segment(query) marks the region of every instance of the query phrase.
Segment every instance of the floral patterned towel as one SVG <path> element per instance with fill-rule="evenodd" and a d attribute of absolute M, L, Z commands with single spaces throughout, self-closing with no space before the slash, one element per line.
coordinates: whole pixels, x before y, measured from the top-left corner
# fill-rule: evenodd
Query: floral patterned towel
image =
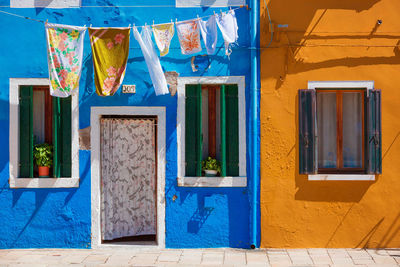
<path fill-rule="evenodd" d="M 86 31 L 86 27 L 79 27 L 64 25 L 46 23 L 45 25 L 47 41 L 47 50 L 50 85 L 50 95 L 58 97 L 66 97 L 70 96 L 74 89 L 79 87 L 79 81 L 81 72 L 83 49 L 83 42 Z"/>
<path fill-rule="evenodd" d="M 170 42 L 174 35 L 174 23 L 169 23 L 165 24 L 153 25 L 152 28 L 153 34 L 158 48 L 159 48 L 160 52 L 160 56 L 164 56 L 168 54 L 169 50 Z"/>
<path fill-rule="evenodd" d="M 97 94 L 101 96 L 106 96 L 113 95 L 119 88 L 122 83 L 125 73 L 129 51 L 129 46 L 130 28 L 89 28 L 89 32 L 93 57 L 93 61 L 95 73 L 95 85 Z"/>
<path fill-rule="evenodd" d="M 202 50 L 200 40 L 200 33 L 199 28 L 198 19 L 194 20 L 186 21 L 176 23 L 177 32 L 181 47 L 182 54 L 187 55 L 193 54 L 201 51 Z"/>

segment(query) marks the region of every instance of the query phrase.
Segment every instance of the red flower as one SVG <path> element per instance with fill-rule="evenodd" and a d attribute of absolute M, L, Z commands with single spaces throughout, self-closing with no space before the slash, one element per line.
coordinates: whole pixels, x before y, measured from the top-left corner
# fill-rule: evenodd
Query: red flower
<path fill-rule="evenodd" d="M 68 37 L 68 34 L 64 32 L 63 32 L 59 35 L 61 39 L 61 40 L 65 41 Z"/>
<path fill-rule="evenodd" d="M 61 51 L 65 51 L 66 49 L 65 43 L 62 41 L 60 41 L 58 45 L 58 49 Z"/>
<path fill-rule="evenodd" d="M 67 79 L 66 78 L 68 75 L 68 71 L 64 69 L 59 72 L 59 77 L 60 75 L 63 79 Z"/>
<path fill-rule="evenodd" d="M 119 33 L 120 34 L 117 34 L 114 38 L 116 44 L 121 44 L 123 40 L 125 37 L 123 34 Z"/>

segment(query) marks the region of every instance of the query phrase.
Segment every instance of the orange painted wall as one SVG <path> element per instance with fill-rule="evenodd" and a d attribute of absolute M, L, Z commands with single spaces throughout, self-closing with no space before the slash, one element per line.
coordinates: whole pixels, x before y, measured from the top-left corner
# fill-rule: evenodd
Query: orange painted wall
<path fill-rule="evenodd" d="M 280 30 L 275 27 L 275 36 L 270 48 L 266 48 L 270 38 L 268 21 L 263 0 L 261 3 L 261 112 L 261 247 L 285 247 L 290 248 L 313 247 L 400 247 L 400 49 L 395 45 L 400 44 L 400 0 L 266 0 L 274 24 L 288 24 L 288 28 Z M 308 181 L 306 176 L 298 174 L 298 104 L 297 89 L 307 89 L 307 81 L 330 81 L 332 80 L 373 80 L 376 88 L 382 89 L 382 136 L 383 172 L 374 182 L 328 181 Z M 377 19 L 382 19 L 383 23 L 377 27 Z"/>

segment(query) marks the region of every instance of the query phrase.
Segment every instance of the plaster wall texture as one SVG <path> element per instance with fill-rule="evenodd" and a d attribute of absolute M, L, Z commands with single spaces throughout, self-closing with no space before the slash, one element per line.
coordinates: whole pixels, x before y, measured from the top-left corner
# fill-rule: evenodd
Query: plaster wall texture
<path fill-rule="evenodd" d="M 261 247 L 285 247 L 289 248 L 320 247 L 364 247 L 371 248 L 400 246 L 400 182 L 399 178 L 400 166 L 400 121 L 398 120 L 400 95 L 399 87 L 400 77 L 400 52 L 397 46 L 400 35 L 400 23 L 399 18 L 400 2 L 395 0 L 340 1 L 332 0 L 323 1 L 267 0 L 272 20 L 276 24 L 288 24 L 288 28 L 275 32 L 275 36 L 270 48 L 261 50 L 261 186 Z M 375 88 L 382 89 L 382 140 L 383 174 L 376 176 L 376 181 L 308 181 L 306 175 L 299 175 L 298 166 L 298 89 L 307 89 L 307 81 L 345 81 L 348 80 L 371 80 L 375 82 Z M 268 18 L 261 0 L 261 47 L 266 47 L 270 40 Z M 383 24 L 377 25 L 377 19 L 382 19 Z"/>
<path fill-rule="evenodd" d="M 3 150 L 0 154 L 0 248 L 42 248 L 46 247 L 69 248 L 91 248 L 90 155 L 90 150 L 80 150 L 80 187 L 72 189 L 10 189 L 8 184 L 9 172 L 9 145 L 9 124 L 18 122 L 9 122 L 9 78 L 48 78 L 44 25 L 40 23 L 2 14 L 0 14 L 0 31 L 3 37 L 0 46 L 1 53 L 0 62 L 0 146 Z M 79 129 L 84 129 L 90 126 L 90 108 L 96 106 L 166 106 L 166 181 L 165 194 L 166 208 L 166 248 L 228 247 L 249 248 L 249 188 L 187 188 L 177 187 L 177 138 L 176 134 L 177 114 L 177 95 L 155 96 L 145 62 L 138 44 L 131 34 L 130 51 L 126 73 L 123 84 L 136 84 L 136 95 L 121 94 L 121 89 L 112 97 L 100 97 L 95 92 L 93 77 L 92 54 L 87 33 L 85 40 L 83 67 L 79 91 Z M 7 8 L 9 0 L 1 0 L 0 5 L 2 10 L 56 23 L 79 25 L 112 27 L 145 24 L 168 22 L 172 19 L 184 20 L 212 14 L 215 9 L 209 8 L 175 8 L 175 0 L 135 1 L 134 5 L 147 7 L 117 7 L 127 6 L 126 1 L 90 0 L 81 0 L 82 6 L 105 6 L 64 9 L 34 8 L 20 9 Z M 218 52 L 211 57 L 211 67 L 206 73 L 192 72 L 190 62 L 192 56 L 185 56 L 181 54 L 177 36 L 174 37 L 169 54 L 160 60 L 165 71 L 176 71 L 182 76 L 245 76 L 247 88 L 249 84 L 249 40 L 248 11 L 244 8 L 236 11 L 239 25 L 239 45 L 234 50 L 229 60 L 224 54 L 222 35 L 219 33 Z M 246 100 L 250 97 L 246 89 Z M 246 114 L 250 106 L 246 103 Z M 247 170 L 249 170 L 249 160 L 247 160 Z M 172 201 L 174 194 L 178 199 Z"/>

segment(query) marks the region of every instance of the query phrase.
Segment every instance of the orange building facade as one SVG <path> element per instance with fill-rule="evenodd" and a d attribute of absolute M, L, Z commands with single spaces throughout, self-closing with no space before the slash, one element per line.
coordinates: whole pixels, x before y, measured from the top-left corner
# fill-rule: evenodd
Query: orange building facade
<path fill-rule="evenodd" d="M 298 1 L 294 0 L 261 0 L 260 34 L 261 38 L 261 86 L 260 119 L 261 141 L 261 183 L 260 194 L 261 216 L 261 247 L 303 248 L 308 247 L 365 247 L 369 248 L 400 247 L 400 36 L 400 0 L 353 0 L 349 1 L 321 0 Z M 319 169 L 311 174 L 300 174 L 301 147 L 299 142 L 299 89 L 310 89 L 317 83 L 335 87 L 330 89 L 346 90 L 353 84 L 356 89 L 364 90 L 359 97 L 367 97 L 369 89 L 381 89 L 381 122 L 380 141 L 381 175 L 378 170 L 372 174 L 365 170 L 356 173 L 336 171 L 332 173 L 322 171 L 322 164 L 329 165 L 329 159 L 320 160 L 326 154 L 320 146 L 315 164 Z M 321 98 L 316 96 L 316 106 L 319 131 L 326 122 L 322 116 L 324 109 L 329 114 L 328 105 L 321 105 Z M 345 153 L 349 153 L 342 140 L 337 143 L 343 145 L 333 157 L 337 162 L 349 160 Z M 348 118 L 344 109 L 355 107 L 340 99 L 342 127 Z M 365 117 L 357 127 L 366 132 L 367 109 L 362 109 L 361 116 Z M 368 163 L 368 156 L 363 148 L 359 158 L 363 169 Z M 319 138 L 316 144 L 329 135 L 329 128 L 325 133 L 316 131 L 315 135 Z M 366 134 L 362 138 L 363 147 L 373 141 Z M 271 15 L 269 19 L 265 3 Z"/>

